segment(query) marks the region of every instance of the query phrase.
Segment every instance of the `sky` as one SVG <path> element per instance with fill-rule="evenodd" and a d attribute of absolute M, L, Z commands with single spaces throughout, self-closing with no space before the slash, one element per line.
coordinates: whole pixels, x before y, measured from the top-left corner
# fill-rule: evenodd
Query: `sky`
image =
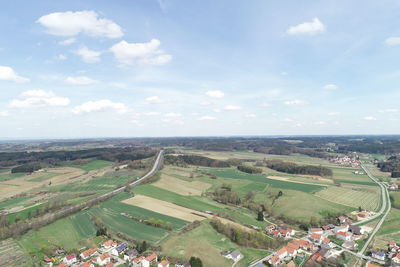
<path fill-rule="evenodd" d="M 185 136 L 288 135 L 393 134 L 400 134 L 400 2 L 396 0 L 314 0 L 292 1 L 253 0 L 247 1 L 229 0 L 120 0 L 116 1 L 96 0 L 24 1 L 1 1 L 0 17 L 0 138 L 61 138 L 106 137 Z"/>

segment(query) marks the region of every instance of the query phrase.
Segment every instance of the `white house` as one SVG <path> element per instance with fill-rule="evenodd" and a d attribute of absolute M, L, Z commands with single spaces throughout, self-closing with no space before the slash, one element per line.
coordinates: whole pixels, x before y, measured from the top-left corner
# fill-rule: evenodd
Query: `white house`
<path fill-rule="evenodd" d="M 105 253 L 101 255 L 96 258 L 96 260 L 97 264 L 101 266 L 105 265 L 109 263 L 111 259 L 111 257 L 109 253 Z"/>
<path fill-rule="evenodd" d="M 66 264 L 71 265 L 77 261 L 76 255 L 75 254 L 71 254 L 63 258 L 63 262 L 68 263 Z"/>
<path fill-rule="evenodd" d="M 372 250 L 371 253 L 372 257 L 383 261 L 385 260 L 385 252 L 377 250 Z"/>
<path fill-rule="evenodd" d="M 336 235 L 336 237 L 342 240 L 347 241 L 351 241 L 352 237 L 352 234 L 347 232 L 338 232 Z"/>
<path fill-rule="evenodd" d="M 221 254 L 223 255 L 223 256 L 229 259 L 231 259 L 236 262 L 236 261 L 240 261 L 239 260 L 244 257 L 243 256 L 240 252 L 239 250 L 234 250 L 234 251 Z"/>
<path fill-rule="evenodd" d="M 158 258 L 156 253 L 153 253 L 147 257 L 143 259 L 142 260 L 141 262 L 143 267 L 151 267 L 149 266 L 153 264 L 156 263 Z"/>

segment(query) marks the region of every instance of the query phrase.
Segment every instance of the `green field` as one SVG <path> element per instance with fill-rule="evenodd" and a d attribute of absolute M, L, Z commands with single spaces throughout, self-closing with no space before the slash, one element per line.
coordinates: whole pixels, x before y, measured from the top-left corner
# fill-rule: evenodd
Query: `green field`
<path fill-rule="evenodd" d="M 31 179 L 28 179 L 28 181 L 33 182 L 42 182 L 48 180 L 53 177 L 61 174 L 58 173 L 44 172 L 39 176 Z"/>
<path fill-rule="evenodd" d="M 269 254 L 268 252 L 260 250 L 240 247 L 232 242 L 224 236 L 216 232 L 210 225 L 208 221 L 203 221 L 201 225 L 193 230 L 180 235 L 176 235 L 172 236 L 162 244 L 163 253 L 168 256 L 176 258 L 181 258 L 186 260 L 192 256 L 200 257 L 205 267 L 206 266 L 232 266 L 233 261 L 227 259 L 220 255 L 221 252 L 229 250 L 239 249 L 244 256 L 242 260 L 238 262 L 236 266 L 248 266 L 249 263 L 257 259 L 259 259 Z"/>
<path fill-rule="evenodd" d="M 104 191 L 116 188 L 118 186 L 120 186 L 126 184 L 127 182 L 132 180 L 134 178 L 131 176 L 113 176 L 109 177 L 105 177 L 93 178 L 89 181 L 85 183 L 81 184 L 67 185 L 56 187 L 51 188 L 52 191 L 65 192 L 69 192 L 90 191 Z"/>
<path fill-rule="evenodd" d="M 94 236 L 96 229 L 91 221 L 87 212 L 81 212 L 67 218 L 61 219 L 36 231 L 31 231 L 21 237 L 18 241 L 21 245 L 29 254 L 38 256 L 39 260 L 45 256 L 44 251 L 50 248 L 62 248 L 68 250 L 81 248 L 81 247 L 86 245 L 89 241 L 88 239 Z"/>
<path fill-rule="evenodd" d="M 272 187 L 277 188 L 295 190 L 310 193 L 316 192 L 322 190 L 326 188 L 325 186 L 316 185 L 299 183 L 290 182 L 272 179 L 267 178 L 261 174 L 249 174 L 241 172 L 235 169 L 227 169 L 207 168 L 206 171 L 215 175 L 219 177 L 231 179 L 240 179 L 249 180 L 254 182 L 267 184 Z"/>
<path fill-rule="evenodd" d="M 380 203 L 380 191 L 367 189 L 363 188 L 350 188 L 342 187 L 332 186 L 327 189 L 320 191 L 316 193 L 317 196 L 330 201 L 336 203 L 348 206 L 355 208 L 361 207 L 368 210 L 373 211 L 378 210 Z"/>
<path fill-rule="evenodd" d="M 97 169 L 99 169 L 110 166 L 114 163 L 113 162 L 101 160 L 93 160 L 89 162 L 81 165 L 77 164 L 74 162 L 65 162 L 60 165 L 67 167 L 72 167 L 79 168 L 85 171 L 89 171 Z"/>
<path fill-rule="evenodd" d="M 16 205 L 22 202 L 31 198 L 33 197 L 28 196 L 24 196 L 22 197 L 14 198 L 7 201 L 3 202 L 0 203 L 0 209 L 8 208 L 18 206 Z"/>
<path fill-rule="evenodd" d="M 25 173 L 12 173 L 8 174 L 0 175 L 0 181 L 6 181 L 21 177 L 25 175 Z"/>

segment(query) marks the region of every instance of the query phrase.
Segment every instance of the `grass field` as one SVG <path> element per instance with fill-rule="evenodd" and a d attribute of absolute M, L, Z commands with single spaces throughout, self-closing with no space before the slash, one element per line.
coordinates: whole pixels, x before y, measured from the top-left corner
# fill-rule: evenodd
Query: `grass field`
<path fill-rule="evenodd" d="M 25 173 L 9 173 L 11 174 L 6 174 L 0 175 L 0 181 L 6 181 L 21 177 L 25 175 Z"/>
<path fill-rule="evenodd" d="M 290 182 L 279 180 L 267 178 L 261 174 L 249 174 L 241 172 L 235 169 L 227 169 L 207 168 L 206 171 L 215 175 L 219 177 L 230 179 L 239 179 L 252 181 L 254 182 L 267 184 L 272 187 L 285 189 L 296 190 L 305 192 L 310 193 L 316 192 L 327 188 L 324 186 L 309 184 Z"/>
<path fill-rule="evenodd" d="M 211 185 L 211 184 L 206 183 L 198 181 L 190 181 L 190 182 L 164 174 L 161 174 L 161 178 L 152 185 L 183 195 L 200 195 L 208 189 Z"/>
<path fill-rule="evenodd" d="M 377 248 L 386 249 L 387 249 L 387 242 L 390 241 L 394 241 L 398 243 L 400 243 L 400 228 L 399 224 L 400 220 L 400 209 L 392 208 L 389 215 L 386 219 L 381 228 L 377 233 L 377 234 L 374 240 L 373 246 Z"/>
<path fill-rule="evenodd" d="M 11 208 L 9 207 L 14 207 L 22 202 L 31 198 L 30 196 L 24 196 L 22 197 L 14 198 L 7 201 L 3 202 L 0 203 L 0 209 Z"/>
<path fill-rule="evenodd" d="M 342 187 L 332 186 L 327 189 L 317 192 L 316 196 L 320 197 L 323 199 L 336 203 L 356 208 L 360 206 L 364 209 L 371 210 L 369 211 L 374 211 L 379 208 L 380 196 L 379 191 L 375 190 L 370 190 L 358 188 L 350 188 Z"/>
<path fill-rule="evenodd" d="M 172 236 L 162 244 L 163 253 L 170 257 L 186 259 L 186 260 L 192 256 L 201 258 L 204 266 L 231 266 L 233 262 L 221 256 L 220 253 L 227 250 L 239 249 L 244 256 L 244 258 L 235 266 L 248 266 L 249 263 L 255 260 L 263 257 L 269 254 L 268 252 L 260 250 L 244 248 L 239 247 L 224 236 L 218 233 L 211 227 L 207 221 L 204 221 L 198 228 L 180 235 L 176 235 Z"/>
<path fill-rule="evenodd" d="M 65 162 L 60 165 L 62 166 L 79 168 L 85 171 L 89 171 L 99 169 L 110 166 L 114 163 L 113 162 L 101 160 L 93 160 L 89 162 L 81 165 L 77 164 L 74 162 Z"/>
<path fill-rule="evenodd" d="M 28 253 L 32 255 L 36 255 L 39 259 L 43 258 L 45 250 L 51 248 L 62 248 L 68 250 L 80 248 L 90 242 L 90 238 L 94 236 L 96 231 L 95 227 L 91 221 L 87 212 L 81 212 L 67 218 L 61 219 L 36 231 L 31 231 L 21 237 L 19 242 Z"/>
<path fill-rule="evenodd" d="M 8 240 L 4 240 L 0 241 L 0 266 L 9 267 L 28 267 L 33 266 L 33 264 L 30 258 L 25 252 L 18 244 L 15 240 L 11 239 L 6 239 Z"/>

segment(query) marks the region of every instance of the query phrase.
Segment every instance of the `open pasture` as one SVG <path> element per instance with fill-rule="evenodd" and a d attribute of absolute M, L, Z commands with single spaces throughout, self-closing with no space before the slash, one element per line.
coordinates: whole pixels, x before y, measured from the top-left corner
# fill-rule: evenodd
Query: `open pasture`
<path fill-rule="evenodd" d="M 233 261 L 226 259 L 219 254 L 224 251 L 239 249 L 244 256 L 235 266 L 248 266 L 250 262 L 268 255 L 268 252 L 260 250 L 240 247 L 232 242 L 226 237 L 220 234 L 213 229 L 208 222 L 205 221 L 198 227 L 188 232 L 178 235 L 174 235 L 168 238 L 162 245 L 162 251 L 168 256 L 181 259 L 187 259 L 193 256 L 201 258 L 204 266 L 218 266 L 225 267 L 232 266 Z"/>
<path fill-rule="evenodd" d="M 165 201 L 160 200 L 153 198 L 141 195 L 137 195 L 133 197 L 128 199 L 121 202 L 131 205 L 136 206 L 162 214 L 174 217 L 183 220 L 187 221 L 192 222 L 196 220 L 203 220 L 209 217 L 197 211 L 190 209 Z"/>
<path fill-rule="evenodd" d="M 324 190 L 319 191 L 315 195 L 329 201 L 340 204 L 352 207 L 357 208 L 361 206 L 362 208 L 370 211 L 374 211 L 379 208 L 380 196 L 379 190 L 372 187 L 368 188 L 352 187 L 353 188 L 332 186 Z"/>
<path fill-rule="evenodd" d="M 43 185 L 48 183 L 48 181 L 51 181 L 53 187 L 54 186 L 71 183 L 71 179 L 75 178 L 79 176 L 84 173 L 82 170 L 71 168 L 57 168 L 55 169 L 51 169 L 51 172 L 36 172 L 30 175 L 26 174 L 8 181 L 0 181 L 0 200 L 25 192 L 29 191 L 33 189 L 43 187 Z"/>
<path fill-rule="evenodd" d="M 310 193 L 316 192 L 325 188 L 325 186 L 316 185 L 312 184 L 306 184 L 302 183 L 285 181 L 267 178 L 262 174 L 249 174 L 241 172 L 235 169 L 226 169 L 208 168 L 205 170 L 219 177 L 234 179 L 241 179 L 248 180 L 259 183 L 263 183 L 267 184 L 272 187 L 285 189 L 296 190 L 305 192 Z"/>
<path fill-rule="evenodd" d="M 76 161 L 68 162 L 64 162 L 61 164 L 62 166 L 78 168 L 83 170 L 87 172 L 90 171 L 107 167 L 112 165 L 113 163 L 109 161 L 99 160 L 98 160 L 95 159 L 83 164 L 77 164 Z"/>
<path fill-rule="evenodd" d="M 165 174 L 161 174 L 161 179 L 154 183 L 153 184 L 153 185 L 181 195 L 200 195 L 208 189 L 211 185 L 203 182 L 197 181 L 190 181 L 192 182 L 185 181 L 181 179 L 175 178 Z"/>
<path fill-rule="evenodd" d="M 26 267 L 33 266 L 31 260 L 16 242 L 12 239 L 6 239 L 8 240 L 4 240 L 0 241 L 0 266 L 11 267 Z"/>

